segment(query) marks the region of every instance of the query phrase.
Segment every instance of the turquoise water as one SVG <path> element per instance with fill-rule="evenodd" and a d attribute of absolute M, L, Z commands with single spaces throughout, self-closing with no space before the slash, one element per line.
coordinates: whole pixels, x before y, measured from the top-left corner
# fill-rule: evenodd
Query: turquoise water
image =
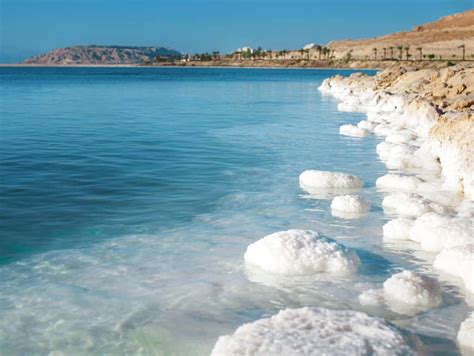
<path fill-rule="evenodd" d="M 443 282 L 447 294 L 442 308 L 409 317 L 360 306 L 357 295 L 369 287 L 378 287 L 391 274 L 405 267 L 429 272 L 433 256 L 423 254 L 411 246 L 384 245 L 380 228 L 387 220 L 380 206 L 383 195 L 372 188 L 376 179 L 387 171 L 375 155 L 376 138 L 360 139 L 338 136 L 338 127 L 343 123 L 357 123 L 364 115 L 336 112 L 336 102 L 316 91 L 323 79 L 336 74 L 349 75 L 350 71 L 317 70 L 173 68 L 0 68 L 1 165 L 0 314 L 0 349 L 9 354 L 47 354 L 53 351 L 66 354 L 140 353 L 147 354 L 208 354 L 218 336 L 233 331 L 239 324 L 272 314 L 283 308 L 310 305 L 361 310 L 384 317 L 417 333 L 429 348 L 448 354 L 457 352 L 452 340 L 468 309 L 461 295 L 448 281 Z M 248 244 L 272 232 L 291 228 L 315 229 L 357 250 L 363 264 L 357 275 L 341 278 L 322 276 L 276 281 L 246 273 L 242 257 Z M 315 199 L 298 188 L 298 175 L 309 168 L 354 173 L 366 181 L 362 194 L 372 203 L 371 213 L 359 220 L 345 220 L 330 216 L 330 200 Z"/>

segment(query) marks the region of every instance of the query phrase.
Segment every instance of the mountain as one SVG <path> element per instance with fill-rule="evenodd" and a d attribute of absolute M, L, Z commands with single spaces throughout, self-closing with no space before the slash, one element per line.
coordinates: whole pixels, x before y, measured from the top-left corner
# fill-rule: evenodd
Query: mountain
<path fill-rule="evenodd" d="M 120 64 L 141 64 L 147 61 L 154 61 L 156 57 L 180 57 L 181 53 L 171 48 L 159 47 L 125 46 L 109 46 L 88 45 L 84 46 L 79 46 L 55 49 L 50 52 L 26 59 L 23 63 L 28 64 L 55 65 L 97 65 Z"/>
<path fill-rule="evenodd" d="M 474 59 L 474 10 L 469 10 L 464 12 L 445 17 L 433 22 L 417 26 L 408 32 L 400 32 L 370 39 L 334 41 L 326 45 L 333 51 L 335 58 L 340 58 L 350 53 L 352 58 L 359 59 L 374 59 L 376 54 L 378 59 L 382 59 L 385 52 L 385 59 L 392 58 L 393 51 L 393 58 L 399 59 L 401 54 L 405 60 L 406 56 L 407 46 L 410 59 L 419 59 L 420 55 L 425 59 L 433 56 L 437 59 L 462 59 L 463 49 L 461 46 L 464 46 L 466 59 Z"/>

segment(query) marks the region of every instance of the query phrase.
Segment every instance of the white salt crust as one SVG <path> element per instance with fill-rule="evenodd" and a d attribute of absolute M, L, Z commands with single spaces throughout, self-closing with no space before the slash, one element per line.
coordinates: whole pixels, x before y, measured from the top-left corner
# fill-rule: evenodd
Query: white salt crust
<path fill-rule="evenodd" d="M 411 271 L 405 270 L 405 271 L 395 274 L 384 283 L 385 299 L 404 303 L 419 306 L 431 308 L 440 305 L 442 301 L 441 288 L 435 280 Z"/>
<path fill-rule="evenodd" d="M 474 352 L 474 313 L 471 313 L 468 318 L 461 323 L 460 328 L 457 335 L 457 340 L 463 352 L 467 355 L 472 355 Z"/>
<path fill-rule="evenodd" d="M 303 189 L 304 187 L 321 189 L 360 189 L 363 185 L 363 181 L 357 177 L 353 175 L 343 173 L 313 170 L 306 170 L 300 174 L 299 179 L 300 185 Z"/>
<path fill-rule="evenodd" d="M 359 296 L 360 303 L 364 305 L 379 305 L 384 303 L 388 305 L 390 309 L 400 314 L 412 315 L 425 310 L 439 306 L 442 302 L 442 291 L 438 283 L 433 279 L 419 274 L 412 271 L 405 270 L 392 276 L 384 282 L 382 289 L 371 289 L 364 292 Z"/>
<path fill-rule="evenodd" d="M 448 274 L 459 277 L 463 282 L 466 289 L 473 293 L 474 293 L 474 243 L 462 245 L 442 250 L 436 257 L 433 264 L 434 268 Z"/>
<path fill-rule="evenodd" d="M 432 204 L 428 201 L 419 196 L 411 194 L 405 193 L 396 193 L 388 195 L 383 199 L 382 204 L 383 208 L 389 212 L 393 212 L 399 215 L 411 217 L 418 217 L 426 213 L 434 211 Z"/>
<path fill-rule="evenodd" d="M 334 211 L 344 212 L 358 214 L 362 214 L 368 212 L 370 209 L 370 204 L 365 200 L 359 196 L 353 195 L 341 195 L 335 197 L 332 201 L 331 206 L 331 210 Z"/>
<path fill-rule="evenodd" d="M 467 244 L 474 242 L 473 227 L 473 223 L 471 219 L 457 217 L 453 218 L 432 212 L 423 215 L 417 219 L 410 231 L 409 236 L 411 240 L 419 242 L 423 250 L 433 252 L 439 252 L 446 248 L 454 247 Z"/>
<path fill-rule="evenodd" d="M 408 176 L 396 174 L 388 174 L 380 177 L 376 180 L 376 186 L 380 188 L 391 190 L 399 191 L 416 192 L 419 186 L 422 181 L 416 177 L 412 176 Z"/>
<path fill-rule="evenodd" d="M 283 275 L 308 275 L 318 273 L 322 273 L 347 274 L 355 272 L 360 262 L 359 258 L 355 252 L 346 248 L 333 240 L 321 235 L 317 232 L 305 230 L 288 230 L 271 234 L 249 245 L 244 255 L 244 259 L 247 266 L 253 267 L 257 267 L 266 272 Z"/>
<path fill-rule="evenodd" d="M 363 128 L 360 128 L 356 126 L 350 124 L 346 124 L 339 127 L 339 134 L 347 136 L 356 137 L 366 137 L 369 135 L 369 131 Z"/>
<path fill-rule="evenodd" d="M 368 115 L 366 121 L 378 124 L 371 129 L 377 135 L 386 136 L 386 141 L 381 143 L 377 148 L 377 152 L 388 168 L 395 169 L 420 168 L 434 170 L 442 169 L 442 173 L 445 189 L 462 192 L 467 199 L 474 199 L 474 171 L 471 164 L 464 159 L 462 149 L 452 142 L 442 142 L 438 139 L 429 137 L 430 130 L 440 117 L 440 113 L 434 104 L 413 94 L 394 94 L 382 91 L 373 91 L 374 80 L 367 78 L 360 80 L 354 78 L 349 82 L 338 77 L 327 79 L 319 88 L 322 92 L 331 94 L 342 102 L 338 105 L 338 109 L 364 112 Z M 394 90 L 401 90 L 400 83 L 394 83 Z M 360 127 L 370 129 L 362 124 Z M 394 145 L 399 147 L 388 147 Z M 411 144 L 413 148 L 408 148 Z"/>
<path fill-rule="evenodd" d="M 417 354 L 410 346 L 410 340 L 399 330 L 382 319 L 372 317 L 360 312 L 331 310 L 320 308 L 311 308 L 306 307 L 298 309 L 286 309 L 273 316 L 242 325 L 232 335 L 220 336 L 211 353 L 212 356 L 253 355 L 368 355 L 413 355 Z"/>
<path fill-rule="evenodd" d="M 385 240 L 409 240 L 409 233 L 414 223 L 414 219 L 402 218 L 397 218 L 386 223 L 383 227 L 383 236 Z"/>
<path fill-rule="evenodd" d="M 376 124 L 370 121 L 366 120 L 361 120 L 357 125 L 358 128 L 364 129 L 370 132 L 373 132 L 374 128 L 375 128 Z"/>

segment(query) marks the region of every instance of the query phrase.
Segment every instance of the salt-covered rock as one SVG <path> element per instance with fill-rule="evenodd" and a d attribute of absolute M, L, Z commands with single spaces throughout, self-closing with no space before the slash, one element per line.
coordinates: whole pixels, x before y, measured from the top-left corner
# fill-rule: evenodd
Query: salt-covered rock
<path fill-rule="evenodd" d="M 434 268 L 451 275 L 456 276 L 462 279 L 467 290 L 474 293 L 474 239 L 472 244 L 462 245 L 450 248 L 446 248 L 437 255 L 433 264 Z"/>
<path fill-rule="evenodd" d="M 285 275 L 306 275 L 324 272 L 338 274 L 348 274 L 356 271 L 360 261 L 355 252 L 322 235 L 317 232 L 304 230 L 289 230 L 274 233 L 263 238 L 249 245 L 245 253 L 244 258 L 246 265 L 250 267 L 257 267 L 264 271 L 271 273 Z"/>
<path fill-rule="evenodd" d="M 427 201 L 419 196 L 407 193 L 397 193 L 388 195 L 383 199 L 382 204 L 383 208 L 388 211 L 404 216 L 413 217 L 417 217 L 429 212 L 433 211 L 431 204 Z"/>
<path fill-rule="evenodd" d="M 339 134 L 347 136 L 358 137 L 365 137 L 369 135 L 369 131 L 363 128 L 360 128 L 356 126 L 350 124 L 346 124 L 339 127 Z"/>
<path fill-rule="evenodd" d="M 411 271 L 406 270 L 394 275 L 385 281 L 382 289 L 370 289 L 362 293 L 359 297 L 360 303 L 364 305 L 380 305 L 384 303 L 392 310 L 400 314 L 412 315 L 425 310 L 436 307 L 442 303 L 442 291 L 438 283 L 433 279 Z"/>
<path fill-rule="evenodd" d="M 403 131 L 393 132 L 386 136 L 385 141 L 389 143 L 397 144 L 404 143 L 412 143 L 416 140 L 416 136 L 410 133 L 405 130 L 406 131 Z"/>
<path fill-rule="evenodd" d="M 383 227 L 383 235 L 384 239 L 389 240 L 409 240 L 409 233 L 414 223 L 414 219 L 403 218 L 399 218 L 390 221 L 386 223 Z"/>
<path fill-rule="evenodd" d="M 460 218 L 453 218 L 432 212 L 423 215 L 417 219 L 410 231 L 410 239 L 420 243 L 422 250 L 434 252 L 439 252 L 446 248 L 458 246 L 470 243 L 474 241 L 473 228 L 473 223 L 470 219 Z"/>
<path fill-rule="evenodd" d="M 457 340 L 462 350 L 465 350 L 466 354 L 470 355 L 474 353 L 474 313 L 471 313 L 469 317 L 461 323 L 460 328 L 457 335 Z"/>
<path fill-rule="evenodd" d="M 442 301 L 441 289 L 438 283 L 433 279 L 419 274 L 412 271 L 405 270 L 405 271 L 395 274 L 384 283 L 385 300 L 394 301 L 412 305 L 430 308 L 440 305 Z"/>
<path fill-rule="evenodd" d="M 357 177 L 353 175 L 343 173 L 323 171 L 313 170 L 306 170 L 300 174 L 299 179 L 300 186 L 304 189 L 308 188 L 311 189 L 358 189 L 363 186 L 363 181 Z"/>
<path fill-rule="evenodd" d="M 220 336 L 211 353 L 212 356 L 253 355 L 394 355 L 416 355 L 415 351 L 410 345 L 410 340 L 398 329 L 382 319 L 371 317 L 363 313 L 354 311 L 340 311 L 317 308 L 304 307 L 299 309 L 286 309 L 273 316 L 242 325 L 232 335 Z"/>
<path fill-rule="evenodd" d="M 364 129 L 370 132 L 373 132 L 374 128 L 376 124 L 370 121 L 366 120 L 361 120 L 357 125 L 358 128 Z"/>
<path fill-rule="evenodd" d="M 362 214 L 368 212 L 370 209 L 370 205 L 367 201 L 360 197 L 355 195 L 342 195 L 340 196 L 336 196 L 332 201 L 331 206 L 331 210 L 334 211 L 344 212 L 358 214 Z"/>
<path fill-rule="evenodd" d="M 407 176 L 396 174 L 388 174 L 380 177 L 376 180 L 376 186 L 382 188 L 392 190 L 404 191 L 408 191 L 415 192 L 422 181 L 416 177 L 412 176 Z"/>

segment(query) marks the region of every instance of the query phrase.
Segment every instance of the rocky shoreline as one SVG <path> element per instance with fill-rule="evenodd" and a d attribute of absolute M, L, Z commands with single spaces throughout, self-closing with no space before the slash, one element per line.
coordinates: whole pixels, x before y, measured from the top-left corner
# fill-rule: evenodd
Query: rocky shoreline
<path fill-rule="evenodd" d="M 422 250 L 435 254 L 433 269 L 439 274 L 455 276 L 469 303 L 469 297 L 474 291 L 474 129 L 474 68 L 465 64 L 446 68 L 415 70 L 402 67 L 396 67 L 380 72 L 373 77 L 358 72 L 348 77 L 336 76 L 325 80 L 319 89 L 322 93 L 329 94 L 341 100 L 338 106 L 339 111 L 365 112 L 368 117 L 357 125 L 342 125 L 340 134 L 359 137 L 364 137 L 372 133 L 385 139 L 377 147 L 377 153 L 390 172 L 376 181 L 377 188 L 387 192 L 382 204 L 385 211 L 396 214 L 397 218 L 388 222 L 384 227 L 384 240 L 407 240 L 419 243 Z M 469 354 L 474 351 L 473 313 L 460 326 L 457 339 L 462 350 Z M 376 304 L 383 298 L 383 291 L 371 291 L 361 294 L 361 303 Z"/>

